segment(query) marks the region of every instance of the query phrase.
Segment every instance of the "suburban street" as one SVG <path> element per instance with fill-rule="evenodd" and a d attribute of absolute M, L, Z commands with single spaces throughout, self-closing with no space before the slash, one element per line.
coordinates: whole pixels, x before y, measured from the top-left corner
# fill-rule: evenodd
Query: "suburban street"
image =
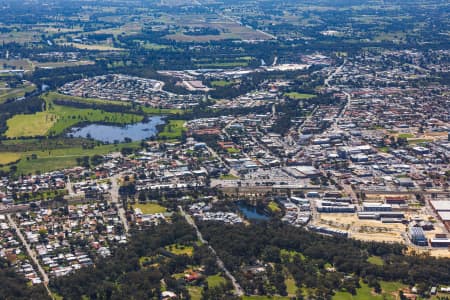
<path fill-rule="evenodd" d="M 48 287 L 49 278 L 45 271 L 40 264 L 39 261 L 36 256 L 35 252 L 31 248 L 27 241 L 21 232 L 17 225 L 9 214 L 6 214 L 9 223 L 14 229 L 17 235 L 26 249 L 27 253 L 37 267 L 43 279 L 44 285 L 50 297 L 53 299 L 52 293 Z"/>

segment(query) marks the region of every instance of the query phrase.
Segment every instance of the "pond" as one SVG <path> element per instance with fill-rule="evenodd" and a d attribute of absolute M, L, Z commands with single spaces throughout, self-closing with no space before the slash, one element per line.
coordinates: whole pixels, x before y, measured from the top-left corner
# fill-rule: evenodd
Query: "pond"
<path fill-rule="evenodd" d="M 125 138 L 129 138 L 133 141 L 140 141 L 157 135 L 158 131 L 158 125 L 166 124 L 162 116 L 154 116 L 145 121 L 133 124 L 125 125 L 114 125 L 94 124 L 90 124 L 80 127 L 74 127 L 66 134 L 71 137 L 92 138 L 92 139 L 104 142 L 113 143 L 116 141 L 123 142 Z"/>
<path fill-rule="evenodd" d="M 258 211 L 256 207 L 254 206 L 249 205 L 242 201 L 239 201 L 237 204 L 239 210 L 243 213 L 246 218 L 250 220 L 261 221 L 266 221 L 270 219 L 270 217 L 265 214 L 263 213 L 265 212 Z"/>

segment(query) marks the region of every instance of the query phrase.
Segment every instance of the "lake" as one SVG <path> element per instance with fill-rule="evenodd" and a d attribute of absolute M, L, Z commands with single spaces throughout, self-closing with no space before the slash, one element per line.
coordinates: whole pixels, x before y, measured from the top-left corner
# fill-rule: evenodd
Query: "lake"
<path fill-rule="evenodd" d="M 239 210 L 243 213 L 246 218 L 250 220 L 261 221 L 266 221 L 270 219 L 270 217 L 263 213 L 257 211 L 256 207 L 246 204 L 245 202 L 239 201 L 237 204 Z"/>
<path fill-rule="evenodd" d="M 90 138 L 99 141 L 113 143 L 116 141 L 123 142 L 125 138 L 129 138 L 133 141 L 140 141 L 157 135 L 158 131 L 157 125 L 165 124 L 163 117 L 159 116 L 150 117 L 146 122 L 142 122 L 126 125 L 115 125 L 93 124 L 89 124 L 85 126 L 73 128 L 66 134 L 71 137 Z"/>

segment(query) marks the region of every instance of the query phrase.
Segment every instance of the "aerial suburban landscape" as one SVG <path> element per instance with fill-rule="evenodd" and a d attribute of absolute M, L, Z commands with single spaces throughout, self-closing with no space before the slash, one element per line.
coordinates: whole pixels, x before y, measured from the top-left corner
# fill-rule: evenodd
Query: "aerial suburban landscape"
<path fill-rule="evenodd" d="M 104 299 L 281 300 L 308 299 L 357 300 L 450 299 L 450 2 L 443 0 L 283 0 L 0 0 L 0 299 Z"/>

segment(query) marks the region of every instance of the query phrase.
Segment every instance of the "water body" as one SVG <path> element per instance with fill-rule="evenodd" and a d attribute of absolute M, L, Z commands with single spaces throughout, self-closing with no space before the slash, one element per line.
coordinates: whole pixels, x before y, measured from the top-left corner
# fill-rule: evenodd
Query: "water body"
<path fill-rule="evenodd" d="M 129 138 L 133 141 L 140 141 L 157 135 L 158 131 L 157 125 L 165 124 L 163 117 L 159 116 L 148 118 L 148 122 L 141 122 L 122 126 L 117 125 L 90 124 L 85 126 L 73 128 L 69 131 L 67 135 L 72 137 L 91 138 L 99 141 L 113 143 L 116 141 L 123 142 L 125 138 Z"/>
<path fill-rule="evenodd" d="M 266 221 L 270 219 L 271 218 L 262 212 L 258 212 L 256 208 L 256 207 L 248 205 L 244 202 L 240 201 L 237 204 L 239 210 L 243 213 L 246 218 L 250 220 L 261 221 Z"/>

